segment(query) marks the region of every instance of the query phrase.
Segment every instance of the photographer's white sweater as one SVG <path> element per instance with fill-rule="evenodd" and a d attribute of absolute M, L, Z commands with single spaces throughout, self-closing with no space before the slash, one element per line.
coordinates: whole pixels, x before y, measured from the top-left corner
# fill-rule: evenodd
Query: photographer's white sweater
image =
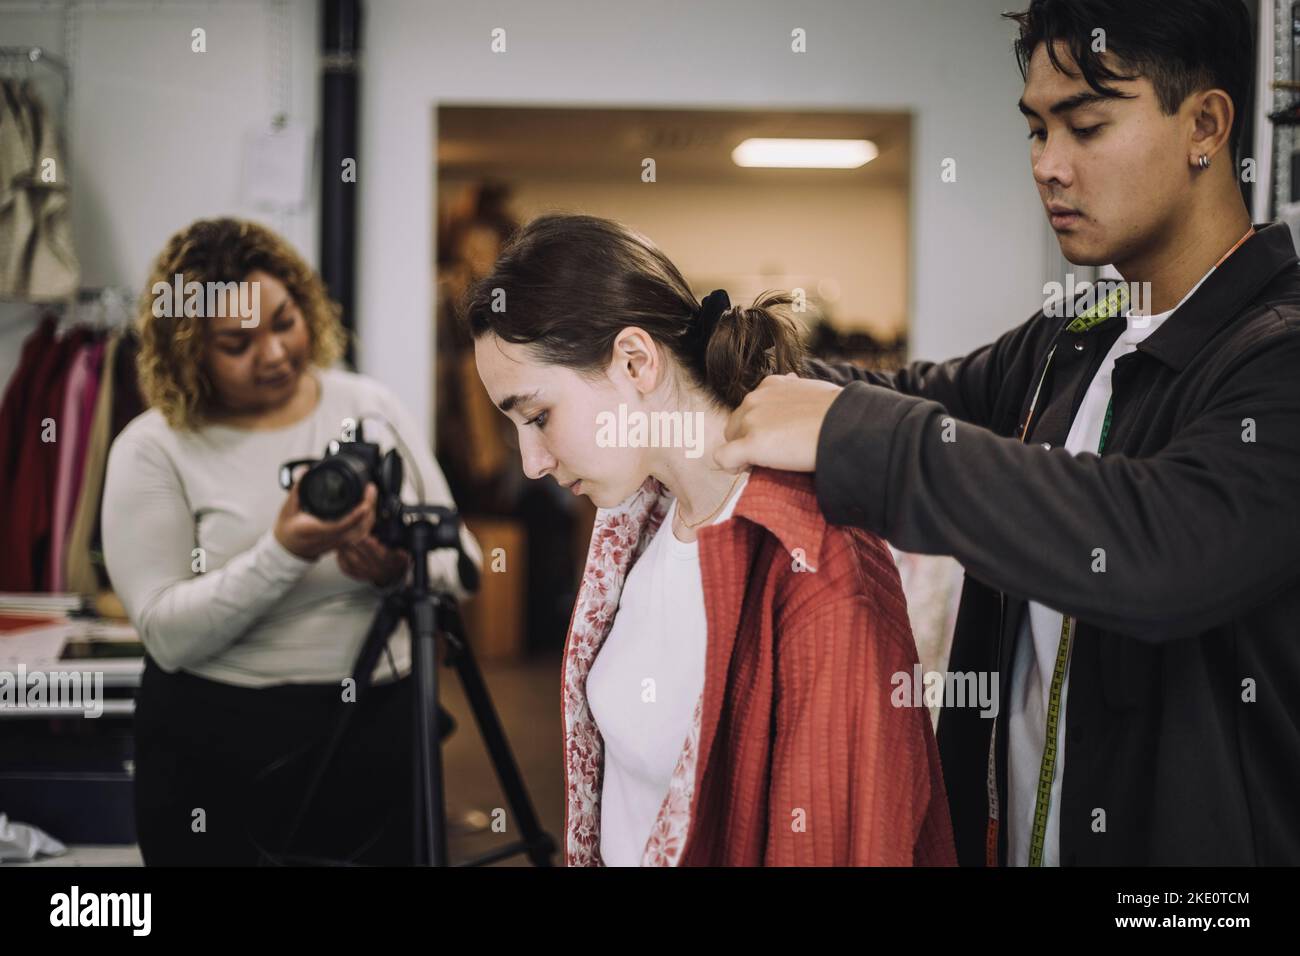
<path fill-rule="evenodd" d="M 251 687 L 288 683 L 334 683 L 348 677 L 382 595 L 379 587 L 343 575 L 333 550 L 314 562 L 298 558 L 275 540 L 272 529 L 287 494 L 278 484 L 279 465 L 289 459 L 322 457 L 330 440 L 342 438 L 345 420 L 363 421 L 365 440 L 394 448 L 390 422 L 406 445 L 403 502 L 420 501 L 412 472 L 419 470 L 426 503 L 453 506 L 449 489 L 424 437 L 391 388 L 345 369 L 314 369 L 321 383 L 319 404 L 305 419 L 284 428 L 257 431 L 212 424 L 193 432 L 171 429 L 158 409 L 150 409 L 130 422 L 113 443 L 108 458 L 102 509 L 102 534 L 106 565 L 114 588 L 151 657 L 166 671 L 181 670 L 214 680 Z M 374 672 L 375 683 L 391 680 L 410 671 L 409 629 L 403 620 L 391 638 L 392 663 L 384 654 Z M 452 551 L 438 551 L 430 556 L 430 581 L 463 598 Z M 462 525 L 462 545 L 481 567 L 481 551 Z"/>

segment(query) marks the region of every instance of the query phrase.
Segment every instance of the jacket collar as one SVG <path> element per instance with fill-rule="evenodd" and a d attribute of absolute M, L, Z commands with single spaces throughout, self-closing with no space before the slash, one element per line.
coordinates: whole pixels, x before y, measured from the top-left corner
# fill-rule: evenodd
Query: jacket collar
<path fill-rule="evenodd" d="M 1190 299 L 1168 320 L 1137 345 L 1137 349 L 1150 355 L 1177 371 L 1181 371 L 1191 359 L 1220 328 L 1231 322 L 1258 293 L 1265 286 L 1281 272 L 1297 263 L 1296 249 L 1288 226 L 1281 222 L 1255 226 L 1257 232 L 1210 275 Z"/>
<path fill-rule="evenodd" d="M 744 517 L 772 533 L 789 553 L 804 560 L 809 570 L 816 571 L 815 563 L 819 561 L 826 525 L 816 498 L 815 487 L 808 475 L 763 468 L 754 468 L 732 515 Z"/>
<path fill-rule="evenodd" d="M 1206 279 L 1191 297 L 1177 309 L 1177 322 L 1166 321 L 1135 347 L 1176 371 L 1181 371 L 1206 342 L 1222 327 L 1232 321 L 1263 288 L 1281 272 L 1299 262 L 1289 228 L 1284 223 L 1255 225 L 1256 233 Z M 1122 290 L 1123 280 L 1103 280 L 1118 286 L 1111 296 L 1091 306 L 1076 319 L 1062 326 L 1060 332 L 1070 340 L 1097 336 L 1111 343 L 1122 330 L 1124 323 L 1113 321 L 1124 314 L 1127 301 L 1116 297 Z"/>

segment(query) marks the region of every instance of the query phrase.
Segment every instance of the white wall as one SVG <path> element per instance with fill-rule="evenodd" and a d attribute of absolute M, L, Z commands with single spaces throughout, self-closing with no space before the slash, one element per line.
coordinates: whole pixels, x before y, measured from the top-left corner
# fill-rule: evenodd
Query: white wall
<path fill-rule="evenodd" d="M 913 357 L 941 358 L 970 351 L 1038 309 L 1047 261 L 1046 228 L 1029 172 L 1024 124 L 1014 106 L 1022 85 L 1009 47 L 1014 27 L 998 17 L 1008 0 L 831 0 L 797 5 L 781 0 L 550 2 L 463 3 L 444 0 L 369 0 L 366 25 L 359 183 L 361 210 L 357 315 L 360 368 L 392 384 L 427 428 L 432 428 L 434 107 L 437 102 L 687 107 L 893 109 L 913 111 L 911 340 Z M 79 6 L 76 50 L 63 50 L 57 5 L 0 4 L 0 34 L 5 44 L 42 42 L 72 58 L 75 76 L 71 120 L 75 231 L 88 285 L 141 285 L 150 258 L 173 230 L 200 216 L 230 213 L 267 217 L 243 205 L 238 190 L 238 140 L 246 128 L 268 122 L 273 110 L 271 21 L 262 0 L 157 3 L 100 0 Z M 314 0 L 293 0 L 291 77 L 295 116 L 316 123 L 318 30 Z M 312 262 L 316 262 L 316 217 L 311 210 L 276 223 Z M 189 30 L 205 26 L 209 53 L 189 53 Z M 790 54 L 790 30 L 806 28 L 809 53 Z M 958 182 L 940 182 L 940 162 L 947 156 L 958 160 Z M 490 53 L 490 30 L 506 29 L 508 53 Z"/>
<path fill-rule="evenodd" d="M 1045 268 L 1044 218 L 1028 168 L 1027 127 L 1014 106 L 1023 86 L 1010 49 L 1015 25 L 998 17 L 1007 0 L 835 0 L 797 5 L 779 0 L 592 4 L 583 2 L 461 4 L 424 0 L 370 3 L 363 95 L 361 265 L 359 299 L 364 367 L 376 369 L 427 417 L 431 344 L 434 103 L 441 102 L 689 107 L 892 109 L 913 111 L 911 355 L 939 359 L 966 352 L 1021 322 L 1040 307 Z M 809 53 L 790 54 L 790 30 L 806 28 Z M 947 156 L 958 160 L 958 182 L 940 182 L 940 163 Z M 507 53 L 490 53 L 491 29 L 506 28 Z"/>

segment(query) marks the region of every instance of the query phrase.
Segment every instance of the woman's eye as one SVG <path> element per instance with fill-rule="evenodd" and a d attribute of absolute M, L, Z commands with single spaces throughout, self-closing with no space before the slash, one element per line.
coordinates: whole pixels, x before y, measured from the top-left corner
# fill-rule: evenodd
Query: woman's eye
<path fill-rule="evenodd" d="M 1072 132 L 1078 137 L 1082 139 L 1086 139 L 1095 135 L 1101 128 L 1101 124 L 1085 128 L 1072 128 Z"/>
<path fill-rule="evenodd" d="M 1045 138 L 1046 130 L 1031 130 L 1028 136 L 1028 139 L 1041 139 Z"/>
<path fill-rule="evenodd" d="M 525 425 L 537 425 L 539 429 L 544 429 L 548 416 L 548 412 L 542 412 L 533 418 L 526 421 Z"/>
<path fill-rule="evenodd" d="M 223 348 L 223 350 L 227 355 L 236 356 L 243 354 L 246 350 L 246 345 L 241 345 L 231 348 Z"/>

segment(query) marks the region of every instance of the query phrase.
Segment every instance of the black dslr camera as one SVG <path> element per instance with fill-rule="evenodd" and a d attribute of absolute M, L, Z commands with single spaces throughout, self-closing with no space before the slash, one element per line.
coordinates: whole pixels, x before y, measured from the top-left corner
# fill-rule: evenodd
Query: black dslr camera
<path fill-rule="evenodd" d="M 280 465 L 279 485 L 287 491 L 293 486 L 295 470 L 305 465 L 310 467 L 302 476 L 299 491 L 300 503 L 303 510 L 325 521 L 333 521 L 347 514 L 362 501 L 367 484 L 375 484 L 378 492 L 374 536 L 388 547 L 401 544 L 403 463 L 395 448 L 383 454 L 379 445 L 365 441 L 359 421 L 355 441 L 331 440 L 322 459 L 296 459 Z"/>

